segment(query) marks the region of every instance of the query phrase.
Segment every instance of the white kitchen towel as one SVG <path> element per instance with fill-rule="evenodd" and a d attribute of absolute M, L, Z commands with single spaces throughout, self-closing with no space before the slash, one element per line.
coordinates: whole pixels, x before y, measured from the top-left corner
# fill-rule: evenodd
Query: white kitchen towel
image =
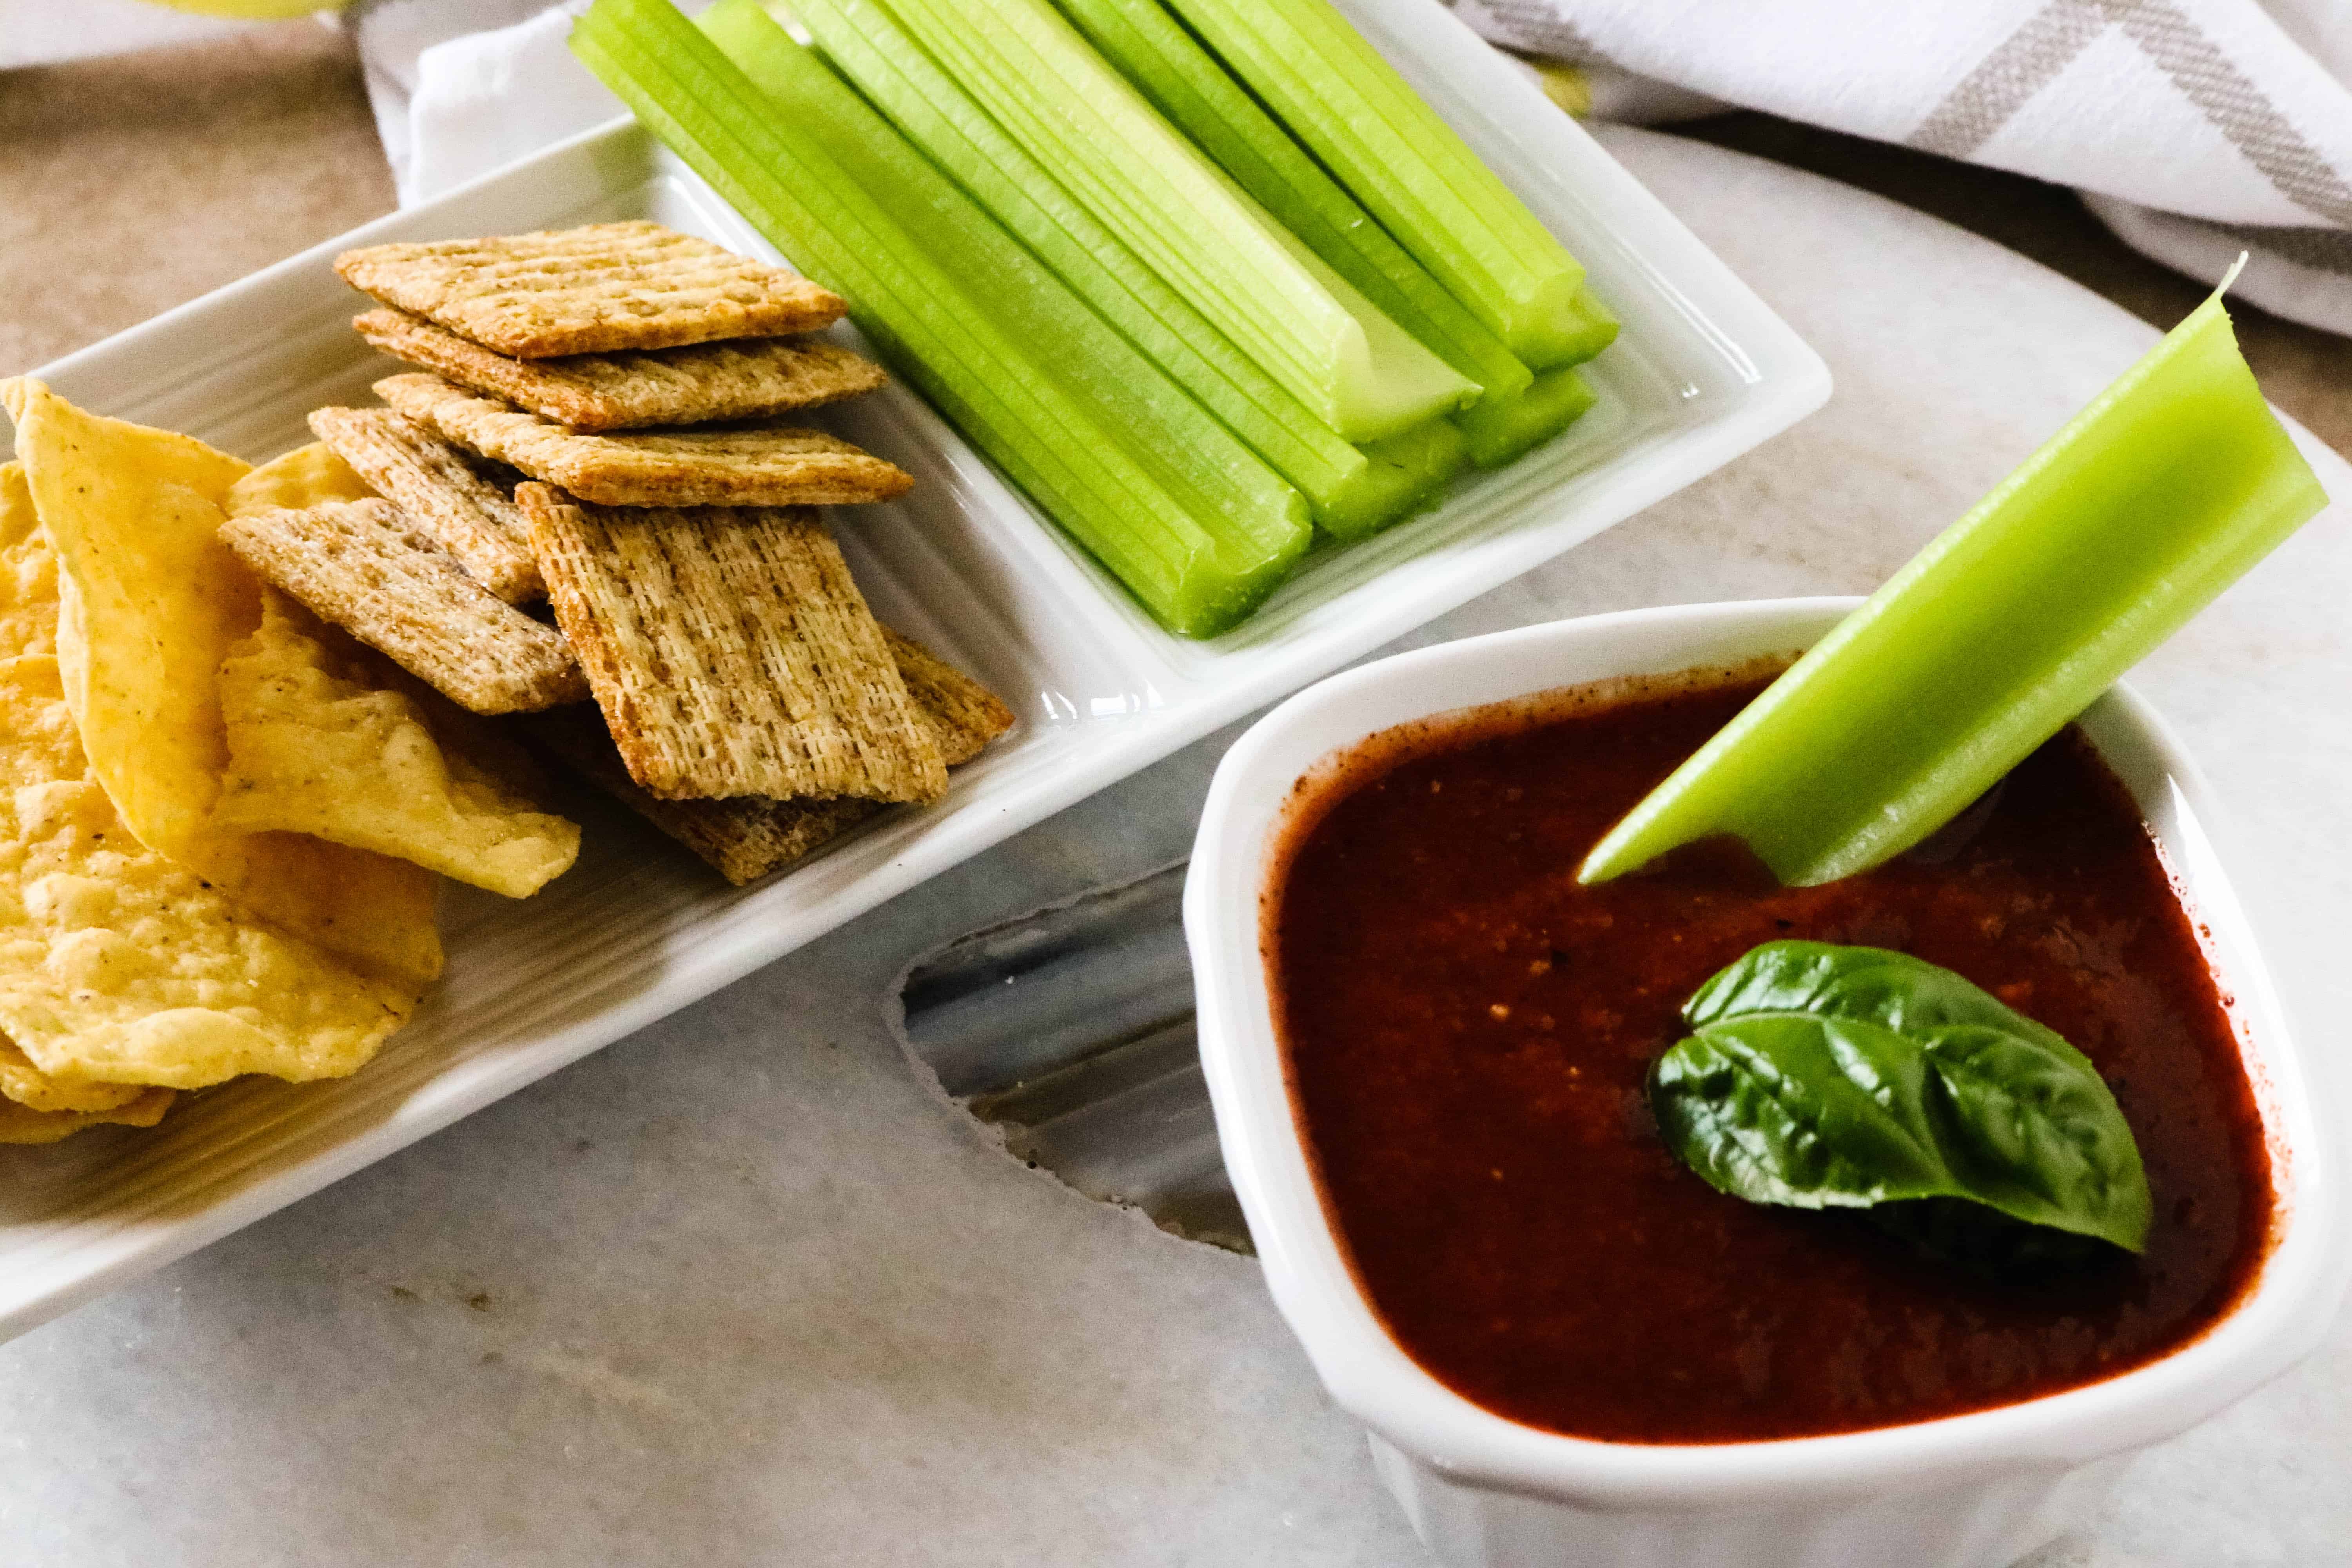
<path fill-rule="evenodd" d="M 1642 105 L 1641 81 L 2072 185 L 2126 242 L 2199 279 L 2215 279 L 2242 248 L 2252 258 L 2235 291 L 2282 316 L 2352 334 L 2352 3 L 2331 0 L 1454 0 L 1457 14 L 1489 39 L 1523 52 L 1593 68 L 1616 89 L 1605 100 Z"/>
<path fill-rule="evenodd" d="M 550 5 L 547 0 L 361 0 L 344 16 L 357 37 L 369 94 L 403 205 L 415 205 L 622 112 L 612 94 L 572 57 L 565 44 L 572 18 L 588 0 Z"/>

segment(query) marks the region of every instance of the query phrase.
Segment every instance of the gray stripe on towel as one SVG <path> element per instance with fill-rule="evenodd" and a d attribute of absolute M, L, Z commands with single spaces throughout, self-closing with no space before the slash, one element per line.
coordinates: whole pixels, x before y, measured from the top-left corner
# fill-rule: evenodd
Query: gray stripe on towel
<path fill-rule="evenodd" d="M 1958 159 L 1969 159 L 1996 134 L 2021 108 L 2053 79 L 2107 26 L 2107 18 L 2095 0 L 2053 0 L 1989 54 L 1943 98 L 1904 143 L 1910 147 Z"/>
<path fill-rule="evenodd" d="M 2352 187 L 2308 140 L 2171 0 L 2102 0 L 2107 13 L 2223 135 L 2289 200 L 2336 225 L 2352 227 Z"/>
<path fill-rule="evenodd" d="M 2110 25 L 2116 26 L 2282 195 L 2315 216 L 2352 229 L 2352 184 L 2173 0 L 2051 0 L 1957 83 L 1905 142 L 1910 147 L 1957 158 L 1971 158 Z M 2343 270 L 2339 247 L 2328 242 L 2329 230 L 2284 227 L 2253 231 L 2294 238 L 2254 242 L 2303 265 Z"/>

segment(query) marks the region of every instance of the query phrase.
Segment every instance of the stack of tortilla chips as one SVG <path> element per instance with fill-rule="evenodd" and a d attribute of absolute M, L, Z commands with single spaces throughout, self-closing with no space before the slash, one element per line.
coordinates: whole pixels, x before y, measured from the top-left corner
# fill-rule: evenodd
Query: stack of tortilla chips
<path fill-rule="evenodd" d="M 530 763 L 373 654 L 264 584 L 219 540 L 233 517 L 367 492 L 324 453 L 310 448 L 257 470 L 188 437 L 89 415 L 27 378 L 0 384 L 20 460 L 0 468 L 0 1142 L 47 1142 L 102 1122 L 152 1126 L 178 1093 L 252 1073 L 300 1081 L 352 1073 L 409 1016 L 443 961 L 434 914 L 437 872 L 520 897 L 572 864 L 579 829 L 530 802 Z"/>
<path fill-rule="evenodd" d="M 388 408 L 317 410 L 313 433 L 381 499 L 350 499 L 234 520 L 223 537 L 261 575 L 473 713 L 537 712 L 532 736 L 740 884 L 785 865 L 887 805 L 939 799 L 948 773 L 1011 724 L 1012 715 L 987 689 L 875 620 L 815 507 L 895 498 L 913 481 L 895 466 L 789 417 L 883 384 L 879 366 L 814 333 L 841 318 L 845 301 L 804 279 L 648 222 L 627 222 L 517 237 L 366 247 L 338 258 L 341 276 L 382 302 L 353 324 L 376 347 L 425 368 L 375 384 Z"/>

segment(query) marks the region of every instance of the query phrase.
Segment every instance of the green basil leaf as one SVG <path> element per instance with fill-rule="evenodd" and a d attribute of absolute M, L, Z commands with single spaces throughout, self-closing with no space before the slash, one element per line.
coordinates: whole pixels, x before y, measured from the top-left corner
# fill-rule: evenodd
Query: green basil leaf
<path fill-rule="evenodd" d="M 1882 949 L 1801 941 L 1779 941 L 1759 945 L 1703 984 L 1683 1009 L 1685 1026 L 1697 1029 L 1719 1019 L 1766 1012 L 1800 1012 L 1863 1019 L 1905 1034 L 1956 1023 L 2002 1028 L 2038 1040 L 2060 1054 L 2090 1064 L 2056 1033 L 2020 1015 L 1957 973 L 1906 953 Z"/>
<path fill-rule="evenodd" d="M 1811 1208 L 1864 1208 L 1959 1199 L 2020 1223 L 2142 1250 L 2153 1207 L 2130 1127 L 2093 1064 L 2065 1040 L 1951 972 L 1898 952 L 1785 941 L 1760 946 L 1704 984 L 1683 1012 L 1691 1034 L 1663 1056 L 1651 1073 L 1650 1100 L 1663 1135 L 1676 1156 L 1719 1190 L 1751 1201 Z M 1949 1255 L 2060 1255 L 2064 1247 L 2010 1246 L 1938 1204 L 1879 1217 L 1921 1244 Z"/>

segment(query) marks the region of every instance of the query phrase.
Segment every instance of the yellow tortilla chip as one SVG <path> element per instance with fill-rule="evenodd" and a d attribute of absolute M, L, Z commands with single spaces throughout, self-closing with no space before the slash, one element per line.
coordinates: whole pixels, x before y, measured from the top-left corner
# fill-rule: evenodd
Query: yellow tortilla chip
<path fill-rule="evenodd" d="M 47 1112 L 91 1112 L 117 1109 L 137 1098 L 142 1090 L 135 1085 L 61 1082 L 40 1071 L 15 1043 L 0 1037 L 0 1098 L 32 1110 Z"/>
<path fill-rule="evenodd" d="M 42 1111 L 0 1100 L 0 1144 L 47 1144 L 96 1125 L 117 1124 L 145 1128 L 154 1126 L 176 1098 L 175 1090 L 160 1088 L 131 1090 L 131 1097 L 120 1105 L 93 1112 Z"/>
<path fill-rule="evenodd" d="M 216 669 L 222 651 L 258 622 L 258 584 L 215 536 L 229 489 L 250 466 L 186 437 L 89 415 L 21 377 L 4 386 L 34 501 L 60 558 L 63 616 L 58 654 L 91 766 L 142 843 L 168 853 L 205 837 L 224 752 L 216 701 L 197 672 Z"/>
<path fill-rule="evenodd" d="M 413 864 L 291 832 L 239 837 L 222 835 L 190 845 L 172 859 L 227 893 L 244 909 L 384 980 L 419 989 L 439 976 L 445 960 L 436 922 L 437 882 L 430 871 Z"/>
<path fill-rule="evenodd" d="M 251 469 L 230 487 L 224 506 L 230 516 L 268 510 L 302 510 L 327 501 L 367 500 L 375 493 L 365 481 L 322 442 L 313 442 Z"/>
<path fill-rule="evenodd" d="M 258 920 L 216 885 L 137 841 L 81 756 L 56 658 L 30 655 L 0 660 L 0 1027 L 37 1071 L 62 1084 L 128 1083 L 193 1089 L 253 1071 L 297 1080 L 345 1075 L 358 1068 L 413 1010 L 420 986 L 371 978 L 320 947 Z"/>
<path fill-rule="evenodd" d="M 578 853 L 580 828 L 562 817 L 541 812 L 492 771 L 446 742 L 415 697 L 395 689 L 351 639 L 276 590 L 265 589 L 262 627 L 232 648 L 218 678 L 231 756 L 215 822 L 226 833 L 289 830 L 404 859 L 514 899 L 528 896 L 572 865 Z"/>
<path fill-rule="evenodd" d="M 55 652 L 58 620 L 55 554 L 40 528 L 22 464 L 12 462 L 0 466 L 0 653 Z"/>
<path fill-rule="evenodd" d="M 0 661 L 28 654 L 54 658 L 58 618 L 55 556 L 34 511 L 21 463 L 0 464 Z M 15 1043 L 0 1037 L 0 1098 L 31 1112 L 68 1114 L 116 1110 L 145 1092 L 137 1086 L 96 1083 L 63 1084 L 41 1072 Z M 25 736 L 38 742 L 34 754 L 48 756 L 50 768 L 68 762 L 73 752 L 67 733 Z M 39 782 L 49 776 L 44 768 L 21 776 L 13 770 L 0 779 L 0 787 Z M 47 1136 L 13 1140 L 5 1135 L 13 1107 L 0 1105 L 0 1141 L 47 1142 Z M 47 1118 L 23 1123 L 36 1132 L 63 1120 Z M 43 715 L 53 724 L 57 714 Z"/>
<path fill-rule="evenodd" d="M 438 973 L 442 955 L 433 921 L 434 885 L 423 868 L 295 835 L 225 837 L 211 826 L 228 750 L 215 676 L 230 647 L 259 625 L 259 583 L 215 536 L 230 491 L 249 466 L 187 437 L 93 416 L 21 376 L 0 384 L 37 512 L 58 556 L 58 661 L 88 766 L 139 842 L 196 871 L 258 915 L 390 978 L 420 982 Z"/>

